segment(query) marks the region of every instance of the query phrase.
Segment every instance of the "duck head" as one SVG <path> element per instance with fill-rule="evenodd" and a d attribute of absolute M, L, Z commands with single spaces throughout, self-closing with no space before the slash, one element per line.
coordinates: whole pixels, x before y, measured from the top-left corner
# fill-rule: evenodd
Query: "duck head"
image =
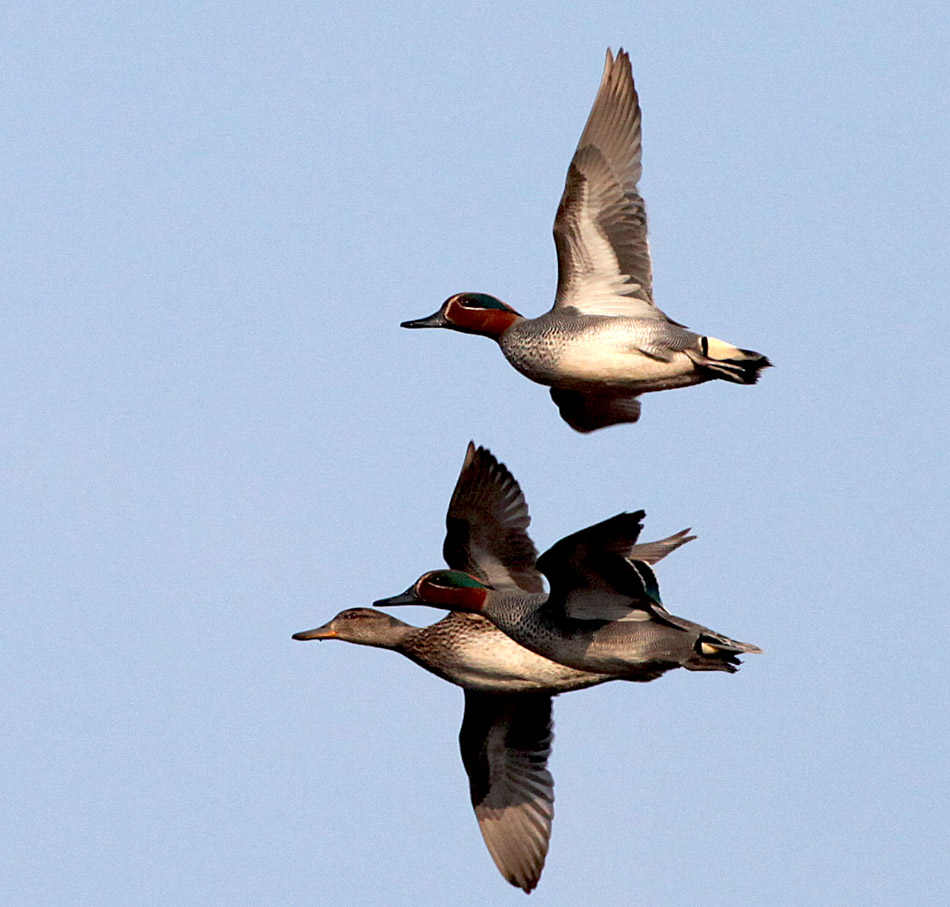
<path fill-rule="evenodd" d="M 314 629 L 293 634 L 292 638 L 296 640 L 318 640 L 335 639 L 358 644 L 390 648 L 397 644 L 412 627 L 386 613 L 368 608 L 356 608 L 342 611 L 326 624 Z"/>
<path fill-rule="evenodd" d="M 374 607 L 385 607 L 395 605 L 421 604 L 449 610 L 477 613 L 482 613 L 491 587 L 465 572 L 456 570 L 436 570 L 424 574 L 404 593 L 374 602 Z"/>
<path fill-rule="evenodd" d="M 429 317 L 400 323 L 403 328 L 445 328 L 495 338 L 499 337 L 516 321 L 520 320 L 522 316 L 505 303 L 491 295 L 479 293 L 458 293 L 448 298 L 443 304 L 439 311 Z"/>

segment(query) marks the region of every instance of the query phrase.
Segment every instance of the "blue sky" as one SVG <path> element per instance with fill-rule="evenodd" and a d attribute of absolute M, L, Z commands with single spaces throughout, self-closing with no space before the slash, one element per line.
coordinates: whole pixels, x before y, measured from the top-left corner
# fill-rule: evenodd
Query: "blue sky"
<path fill-rule="evenodd" d="M 736 676 L 675 673 L 647 686 L 609 685 L 556 700 L 556 816 L 551 852 L 532 905 L 946 904 L 948 895 L 947 477 L 947 8 L 939 3 L 655 4 L 376 4 L 29 4 L 7 11 L 2 36 L 2 381 L 2 721 L 3 902 L 21 905 L 232 904 L 482 905 L 523 902 L 499 877 L 478 835 L 456 746 L 462 694 L 394 654 L 339 644 L 292 643 L 290 634 L 401 589 L 439 561 L 445 508 L 469 438 L 489 446 L 523 484 L 539 548 L 622 509 L 647 509 L 647 538 L 692 526 L 700 538 L 665 561 L 658 575 L 671 610 L 765 649 Z M 427 315 L 456 290 L 489 291 L 531 316 L 549 308 L 557 279 L 551 227 L 565 172 L 600 79 L 605 47 L 629 49 L 644 111 L 644 179 L 659 304 L 677 321 L 768 354 L 776 365 L 754 389 L 719 383 L 645 398 L 641 423 L 580 437 L 561 424 L 545 390 L 516 375 L 488 340 L 398 329 L 399 320 Z"/>

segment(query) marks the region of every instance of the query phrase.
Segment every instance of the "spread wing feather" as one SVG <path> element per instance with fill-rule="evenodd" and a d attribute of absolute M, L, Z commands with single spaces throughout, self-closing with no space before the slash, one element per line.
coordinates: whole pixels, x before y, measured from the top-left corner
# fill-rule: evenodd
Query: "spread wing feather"
<path fill-rule="evenodd" d="M 544 592 L 543 580 L 535 566 L 537 551 L 527 531 L 530 521 L 527 505 L 519 485 L 509 471 L 486 448 L 470 445 L 448 509 L 443 553 L 446 563 L 453 569 L 462 570 L 495 587 L 516 586 L 527 592 Z"/>
<path fill-rule="evenodd" d="M 487 694 L 466 689 L 464 717 L 459 739 L 463 763 L 469 777 L 472 804 L 485 842 L 500 872 L 511 883 L 529 892 L 537 885 L 548 849 L 553 815 L 553 779 L 547 768 L 553 737 L 551 697 L 543 694 Z"/>
<path fill-rule="evenodd" d="M 567 174 L 565 188 L 554 223 L 554 236 L 558 257 L 559 278 L 554 308 L 572 307 L 583 313 L 669 320 L 652 302 L 652 267 L 648 243 L 645 204 L 636 187 L 642 173 L 641 114 L 628 54 L 621 49 L 615 59 L 608 48 L 603 80 Z"/>

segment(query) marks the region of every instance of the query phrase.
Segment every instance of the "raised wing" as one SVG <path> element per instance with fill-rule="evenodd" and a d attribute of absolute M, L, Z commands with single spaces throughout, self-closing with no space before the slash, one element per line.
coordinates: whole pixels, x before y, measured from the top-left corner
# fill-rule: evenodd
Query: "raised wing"
<path fill-rule="evenodd" d="M 470 783 L 471 799 L 483 838 L 500 872 L 511 883 L 529 892 L 537 885 L 548 849 L 553 813 L 553 780 L 547 768 L 553 737 L 551 696 L 539 694 L 486 694 L 466 689 L 464 717 L 459 739 L 462 758 Z"/>
<path fill-rule="evenodd" d="M 453 569 L 462 570 L 495 587 L 516 586 L 527 592 L 544 592 L 543 580 L 535 566 L 537 551 L 527 531 L 530 521 L 527 505 L 518 483 L 507 469 L 484 447 L 477 448 L 470 442 L 459 478 L 449 506 L 446 520 L 447 532 L 443 547 L 444 560 Z"/>
<path fill-rule="evenodd" d="M 608 48 L 602 83 L 570 166 L 554 225 L 559 277 L 554 309 L 572 307 L 586 314 L 621 315 L 668 320 L 654 304 L 652 297 L 652 267 L 648 244 L 645 205 L 636 187 L 641 175 L 641 114 L 628 54 L 621 49 L 615 59 Z"/>
<path fill-rule="evenodd" d="M 635 621 L 658 620 L 678 627 L 677 622 L 660 603 L 659 591 L 655 575 L 647 562 L 659 559 L 656 555 L 668 540 L 645 546 L 648 558 L 634 558 L 645 512 L 622 513 L 564 538 L 538 558 L 537 567 L 550 581 L 550 594 L 544 607 L 550 609 L 559 619 L 597 621 Z M 683 542 L 669 545 L 669 551 Z"/>

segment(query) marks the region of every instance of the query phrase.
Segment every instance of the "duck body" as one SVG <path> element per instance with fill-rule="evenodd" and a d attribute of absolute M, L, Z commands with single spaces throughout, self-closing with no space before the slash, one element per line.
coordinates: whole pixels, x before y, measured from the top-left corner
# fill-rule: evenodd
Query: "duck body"
<path fill-rule="evenodd" d="M 324 626 L 293 635 L 298 640 L 318 640 L 337 639 L 361 645 L 388 649 L 398 652 L 441 679 L 468 690 L 493 694 L 545 693 L 551 695 L 585 688 L 618 678 L 578 670 L 548 659 L 518 644 L 487 619 L 478 615 L 454 611 L 429 626 L 415 627 L 378 610 L 357 608 L 343 611 Z"/>
<path fill-rule="evenodd" d="M 537 318 L 525 318 L 501 300 L 484 293 L 458 293 L 448 298 L 434 315 L 401 324 L 408 328 L 443 328 L 495 338 L 509 362 L 529 379 L 549 387 L 563 419 L 577 431 L 586 432 L 640 418 L 639 394 L 705 383 L 716 378 L 741 384 L 755 384 L 761 371 L 771 364 L 765 355 L 692 331 L 665 315 L 654 302 L 645 205 L 637 185 L 642 173 L 641 113 L 628 55 L 621 50 L 616 57 L 608 50 L 602 82 L 569 169 L 553 228 L 558 261 L 558 283 L 553 309 Z"/>
<path fill-rule="evenodd" d="M 618 678 L 578 670 L 551 660 L 518 644 L 485 617 L 452 610 L 442 619 L 426 627 L 415 627 L 381 611 L 370 608 L 351 608 L 342 612 L 321 627 L 294 634 L 294 639 L 334 639 L 398 652 L 432 674 L 465 689 L 483 693 L 546 693 L 552 695 L 581 689 Z"/>
<path fill-rule="evenodd" d="M 532 381 L 551 387 L 590 393 L 601 393 L 610 390 L 636 394 L 687 386 L 711 380 L 714 375 L 697 370 L 693 361 L 684 350 L 700 348 L 701 335 L 655 320 L 630 317 L 589 315 L 578 312 L 554 315 L 549 312 L 537 318 L 516 320 L 497 340 L 506 360 Z"/>
<path fill-rule="evenodd" d="M 590 687 L 617 678 L 575 669 L 549 659 L 520 645 L 485 618 L 461 612 L 450 612 L 445 618 L 429 626 L 417 628 L 405 636 L 396 649 L 425 669 L 445 680 L 466 689 L 490 694 L 545 693 L 551 695 Z"/>
<path fill-rule="evenodd" d="M 759 653 L 758 647 L 739 642 L 686 619 L 676 617 L 652 602 L 647 610 L 637 594 L 618 606 L 605 608 L 605 613 L 624 613 L 617 619 L 579 619 L 563 616 L 546 595 L 526 596 L 502 596 L 490 594 L 480 611 L 508 636 L 539 654 L 579 670 L 594 671 L 631 680 L 650 681 L 679 666 L 693 671 L 717 670 L 732 673 L 737 670 L 739 653 Z"/>

